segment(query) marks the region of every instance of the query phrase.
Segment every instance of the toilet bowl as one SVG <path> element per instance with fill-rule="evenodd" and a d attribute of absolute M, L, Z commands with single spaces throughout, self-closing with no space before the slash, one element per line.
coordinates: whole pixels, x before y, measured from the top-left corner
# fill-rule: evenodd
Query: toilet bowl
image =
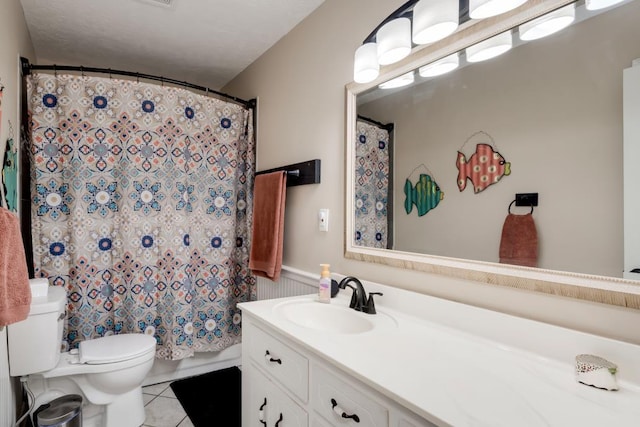
<path fill-rule="evenodd" d="M 153 365 L 156 341 L 153 337 L 142 334 L 124 334 L 108 336 L 81 342 L 79 348 L 66 352 L 60 352 L 66 300 L 66 292 L 61 287 L 49 287 L 47 295 L 33 298 L 29 317 L 25 320 L 8 326 L 9 367 L 11 376 L 27 376 L 27 384 L 35 397 L 34 409 L 58 397 L 69 394 L 79 394 L 83 396 L 83 426 L 88 427 L 137 427 L 144 423 L 145 416 L 141 385 Z"/>

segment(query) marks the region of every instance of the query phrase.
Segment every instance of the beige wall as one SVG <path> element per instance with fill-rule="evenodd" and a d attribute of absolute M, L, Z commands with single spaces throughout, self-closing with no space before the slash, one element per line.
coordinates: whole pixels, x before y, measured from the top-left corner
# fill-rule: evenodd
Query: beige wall
<path fill-rule="evenodd" d="M 2 8 L 0 12 L 0 81 L 4 86 L 2 106 L 2 122 L 0 126 L 0 160 L 4 159 L 4 153 L 6 141 L 9 136 L 9 121 L 14 126 L 14 141 L 18 141 L 19 109 L 18 105 L 20 85 L 19 56 L 23 56 L 31 59 L 35 58 L 34 49 L 26 25 L 22 9 L 19 0 L 7 0 L 2 2 Z"/>
<path fill-rule="evenodd" d="M 556 35 L 523 45 L 494 60 L 472 65 L 399 92 L 377 91 L 389 95 L 358 107 L 358 113 L 382 122 L 395 124 L 395 182 L 394 249 L 405 251 L 497 262 L 502 225 L 514 193 L 539 192 L 540 204 L 534 213 L 539 239 L 539 268 L 622 277 L 623 264 L 622 189 L 622 73 L 640 53 L 640 28 L 635 19 L 640 13 L 640 2 L 633 2 L 574 25 Z M 511 164 L 511 174 L 479 194 L 474 194 L 471 182 L 462 193 L 457 188 L 456 152 L 469 136 L 480 130 L 488 132 L 494 139 L 499 151 Z M 404 211 L 404 181 L 420 163 L 425 163 L 445 193 L 444 201 L 422 218 Z M 462 150 L 469 158 L 479 142 L 489 143 L 488 138 L 478 136 L 469 141 Z M 513 208 L 512 212 L 519 214 L 529 213 L 529 208 Z M 412 185 L 417 181 L 417 171 L 412 177 Z"/>
<path fill-rule="evenodd" d="M 312 272 L 319 272 L 319 263 L 331 263 L 333 271 L 462 302 L 634 342 L 640 343 L 640 329 L 634 326 L 640 321 L 640 313 L 626 309 L 481 284 L 345 259 L 343 238 L 344 222 L 345 84 L 352 80 L 353 52 L 376 25 L 404 2 L 400 0 L 327 0 L 316 11 L 223 89 L 245 99 L 259 97 L 258 128 L 258 169 L 264 169 L 315 158 L 322 159 L 322 184 L 290 188 L 287 195 L 284 259 L 286 265 Z M 331 209 L 330 228 L 328 234 L 317 231 L 317 211 L 321 208 Z"/>
<path fill-rule="evenodd" d="M 19 55 L 32 59 L 36 57 L 26 25 L 22 9 L 19 0 L 7 0 L 2 2 L 2 8 L 0 12 L 0 80 L 5 87 L 2 105 L 2 121 L 0 135 L 0 161 L 3 160 L 6 141 L 9 136 L 9 121 L 14 125 L 14 141 L 18 141 L 19 93 L 20 86 Z M 0 425 L 12 425 L 14 417 L 14 406 L 15 398 L 11 388 L 11 382 L 8 375 L 8 367 L 6 341 L 6 327 L 0 333 Z"/>

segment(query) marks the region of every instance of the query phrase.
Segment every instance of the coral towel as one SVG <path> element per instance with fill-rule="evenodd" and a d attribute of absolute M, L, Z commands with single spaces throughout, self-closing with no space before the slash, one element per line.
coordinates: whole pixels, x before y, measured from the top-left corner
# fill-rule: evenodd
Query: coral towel
<path fill-rule="evenodd" d="M 500 247 L 499 251 L 500 263 L 536 267 L 538 254 L 538 241 L 536 227 L 531 213 L 523 215 L 508 214 L 503 226 Z"/>
<path fill-rule="evenodd" d="M 18 217 L 5 208 L 0 207 L 0 327 L 26 319 L 29 313 L 31 301 L 31 293 L 29 282 L 28 271 Z"/>
<path fill-rule="evenodd" d="M 286 192 L 286 172 L 275 172 L 256 176 L 254 188 L 253 228 L 249 267 L 255 275 L 269 278 L 273 281 L 277 281 L 280 275 L 282 260 L 284 225 L 284 216 Z"/>

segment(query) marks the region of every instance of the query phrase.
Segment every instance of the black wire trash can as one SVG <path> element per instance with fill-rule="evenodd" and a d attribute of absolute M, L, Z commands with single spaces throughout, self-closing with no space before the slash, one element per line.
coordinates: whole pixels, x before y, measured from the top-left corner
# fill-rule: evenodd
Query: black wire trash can
<path fill-rule="evenodd" d="M 72 394 L 57 398 L 46 404 L 41 405 L 35 412 L 33 418 L 36 427 L 82 427 L 82 397 L 76 394 Z"/>

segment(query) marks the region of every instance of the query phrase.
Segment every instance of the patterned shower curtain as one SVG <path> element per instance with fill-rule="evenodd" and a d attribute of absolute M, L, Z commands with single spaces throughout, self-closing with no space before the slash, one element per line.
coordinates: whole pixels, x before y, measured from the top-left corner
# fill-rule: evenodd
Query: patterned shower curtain
<path fill-rule="evenodd" d="M 356 124 L 355 193 L 355 230 L 354 245 L 376 248 L 389 248 L 391 243 L 390 236 L 390 220 L 392 213 L 392 200 L 390 191 L 391 137 L 390 131 L 359 117 Z"/>
<path fill-rule="evenodd" d="M 184 89 L 107 78 L 38 74 L 28 77 L 28 93 L 32 139 L 32 213 L 35 277 L 49 277 L 51 284 L 66 288 L 68 297 L 65 345 L 73 349 L 82 340 L 120 333 L 146 333 L 157 338 L 157 358 L 176 360 L 200 351 L 217 351 L 240 341 L 241 316 L 236 303 L 255 299 L 255 279 L 248 270 L 255 152 L 251 110 L 242 106 L 200 95 Z"/>

